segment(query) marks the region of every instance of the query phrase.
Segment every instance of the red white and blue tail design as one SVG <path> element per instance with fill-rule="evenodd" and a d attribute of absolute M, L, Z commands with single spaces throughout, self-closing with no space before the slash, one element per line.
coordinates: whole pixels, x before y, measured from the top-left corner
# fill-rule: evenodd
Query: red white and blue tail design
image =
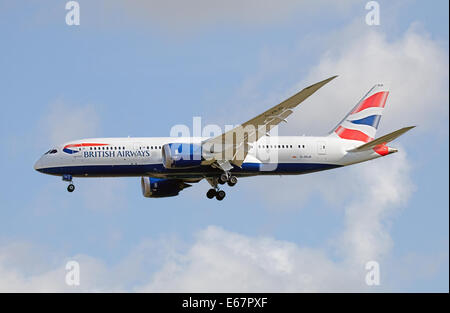
<path fill-rule="evenodd" d="M 343 139 L 363 141 L 361 142 L 371 142 L 375 137 L 376 133 L 385 105 L 387 97 L 389 92 L 380 84 L 373 87 L 332 131 L 329 136 L 337 136 Z"/>

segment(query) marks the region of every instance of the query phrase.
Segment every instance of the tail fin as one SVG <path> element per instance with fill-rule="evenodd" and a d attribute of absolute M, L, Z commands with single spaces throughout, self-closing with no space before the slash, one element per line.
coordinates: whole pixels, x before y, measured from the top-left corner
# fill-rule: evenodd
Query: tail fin
<path fill-rule="evenodd" d="M 371 142 L 375 137 L 376 133 L 385 105 L 387 97 L 389 92 L 384 88 L 382 84 L 377 84 L 369 90 L 369 91 L 345 117 L 330 133 L 330 136 L 337 136 L 343 139 L 363 141 L 361 142 Z"/>

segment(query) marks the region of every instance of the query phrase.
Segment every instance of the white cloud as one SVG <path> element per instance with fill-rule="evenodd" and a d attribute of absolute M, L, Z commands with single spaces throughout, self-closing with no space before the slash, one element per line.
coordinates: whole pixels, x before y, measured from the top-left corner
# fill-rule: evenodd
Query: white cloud
<path fill-rule="evenodd" d="M 300 105 L 288 119 L 288 123 L 280 125 L 279 134 L 291 134 L 323 135 L 328 133 L 353 107 L 372 86 L 382 82 L 390 91 L 383 117 L 380 124 L 380 133 L 386 133 L 407 125 L 418 125 L 414 132 L 440 132 L 448 135 L 449 72 L 448 53 L 444 43 L 434 39 L 416 23 L 411 25 L 406 32 L 393 38 L 388 36 L 380 30 L 363 25 L 358 20 L 342 30 L 338 30 L 315 37 L 310 35 L 285 47 L 266 47 L 261 51 L 259 69 L 245 78 L 236 94 L 227 105 L 236 108 L 230 112 L 237 112 L 232 118 L 236 123 L 243 122 L 240 116 L 251 117 L 276 104 L 309 85 L 334 75 L 340 76 L 326 85 Z M 305 68 L 305 48 L 320 54 L 315 65 Z M 290 78 L 296 77 L 306 77 L 288 87 Z"/>
<path fill-rule="evenodd" d="M 45 272 L 46 265 L 41 259 L 34 257 L 35 258 L 29 257 L 38 255 L 39 251 L 29 244 L 21 242 L 16 242 L 5 245 L 0 245 L 0 292 L 35 291 L 56 290 L 60 290 L 60 286 L 54 276 L 55 270 L 50 269 Z"/>
<path fill-rule="evenodd" d="M 383 83 L 390 91 L 383 117 L 379 127 L 385 132 L 390 131 L 409 125 L 416 125 L 420 126 L 414 131 L 429 131 L 440 127 L 438 121 L 443 122 L 448 114 L 448 85 L 449 81 L 448 62 L 448 54 L 439 42 L 435 41 L 417 25 L 412 25 L 400 39 L 391 41 L 381 32 L 369 30 L 357 31 L 352 28 L 344 32 L 334 40 L 335 44 L 330 46 L 321 58 L 317 66 L 312 69 L 305 80 L 298 84 L 297 89 L 303 88 L 308 83 L 315 82 L 336 74 L 341 75 L 328 85 L 324 87 L 308 100 L 289 121 L 288 127 L 282 129 L 288 132 L 299 131 L 318 134 L 324 134 L 333 128 L 340 120 L 375 83 Z"/>
<path fill-rule="evenodd" d="M 394 271 L 381 261 L 382 285 L 376 288 L 365 285 L 365 264 L 355 263 L 350 259 L 333 260 L 326 249 L 300 246 L 291 242 L 277 240 L 270 237 L 253 237 L 227 231 L 217 226 L 209 226 L 197 234 L 195 242 L 187 247 L 172 239 L 146 240 L 132 249 L 128 255 L 116 264 L 108 265 L 99 259 L 84 255 L 76 255 L 69 258 L 54 254 L 49 251 L 21 243 L 10 243 L 6 245 L 0 245 L 0 292 L 30 292 L 131 291 L 146 292 L 150 291 L 195 292 L 295 292 L 362 291 L 401 290 L 405 281 L 408 285 L 417 280 L 425 280 L 435 276 L 443 265 L 448 264 L 448 252 L 439 252 L 436 256 L 440 260 L 434 260 L 431 256 L 410 255 L 394 264 Z M 66 274 L 65 263 L 70 260 L 76 260 L 80 265 L 80 286 L 75 287 L 66 285 L 65 280 Z"/>
<path fill-rule="evenodd" d="M 392 247 L 392 240 L 389 233 L 389 224 L 391 219 L 402 206 L 406 205 L 414 189 L 411 179 L 409 162 L 404 152 L 401 152 L 383 159 L 375 160 L 348 171 L 346 181 L 355 181 L 351 190 L 353 195 L 347 194 L 351 201 L 345 208 L 345 228 L 336 244 L 341 253 L 350 261 L 356 264 L 360 264 L 369 260 L 383 260 L 388 254 Z"/>
<path fill-rule="evenodd" d="M 340 264 L 332 262 L 322 250 L 298 246 L 290 242 L 280 241 L 266 237 L 249 237 L 239 234 L 226 231 L 219 227 L 210 226 L 198 234 L 197 240 L 185 254 L 175 256 L 166 262 L 162 268 L 153 277 L 152 281 L 147 285 L 137 289 L 139 291 L 163 291 L 234 292 L 257 291 L 311 291 L 360 289 L 363 281 L 345 267 Z"/>
<path fill-rule="evenodd" d="M 312 291 L 335 290 L 356 290 L 362 287 L 364 274 L 360 268 L 353 273 L 351 269 L 329 260 L 324 252 L 318 249 L 302 248 L 290 242 L 278 241 L 271 238 L 254 238 L 226 231 L 219 227 L 210 226 L 198 233 L 196 242 L 184 252 L 176 248 L 176 243 L 165 240 L 152 244 L 144 243 L 134 249 L 129 255 L 116 265 L 108 266 L 100 260 L 84 255 L 77 255 L 69 259 L 79 261 L 80 267 L 80 286 L 72 287 L 65 284 L 65 262 L 70 258 L 60 258 L 60 263 L 52 262 L 48 264 L 32 264 L 44 258 L 43 252 L 30 246 L 18 250 L 16 243 L 0 247 L 0 291 L 23 291 L 27 292 L 62 291 L 66 292 L 89 291 L 206 291 Z M 162 265 L 152 274 L 145 266 L 155 255 L 163 261 Z"/>
<path fill-rule="evenodd" d="M 0 245 L 0 292 L 68 292 L 91 291 L 100 291 L 105 290 L 114 291 L 123 290 L 121 283 L 118 281 L 111 280 L 111 269 L 106 266 L 101 260 L 85 255 L 75 255 L 69 259 L 42 247 L 34 246 L 28 243 L 20 242 L 13 242 L 8 244 Z M 66 284 L 66 276 L 67 272 L 64 265 L 69 261 L 76 260 L 80 265 L 80 286 L 70 286 Z"/>

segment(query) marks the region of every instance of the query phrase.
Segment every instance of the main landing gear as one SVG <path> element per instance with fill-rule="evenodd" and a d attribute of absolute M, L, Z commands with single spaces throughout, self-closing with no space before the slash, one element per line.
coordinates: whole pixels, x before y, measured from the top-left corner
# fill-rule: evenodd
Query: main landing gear
<path fill-rule="evenodd" d="M 68 184 L 67 191 L 69 192 L 73 192 L 75 189 L 75 187 L 73 183 L 72 182 L 72 175 L 63 175 L 62 180 L 65 181 L 69 182 L 69 186 Z"/>
<path fill-rule="evenodd" d="M 222 185 L 226 183 L 230 186 L 234 186 L 237 182 L 237 177 L 233 176 L 228 173 L 222 173 L 219 177 L 215 177 L 207 180 L 210 183 L 213 188 L 209 189 L 206 195 L 208 199 L 211 199 L 215 197 L 216 199 L 220 201 L 224 199 L 226 195 L 225 191 L 219 189 L 218 185 L 220 184 Z"/>
<path fill-rule="evenodd" d="M 217 190 L 213 188 L 211 189 L 209 189 L 206 195 L 207 195 L 207 198 L 211 199 L 215 197 L 216 199 L 220 201 L 224 199 L 226 195 L 225 191 L 221 190 Z"/>
<path fill-rule="evenodd" d="M 223 173 L 219 176 L 218 181 L 218 183 L 223 185 L 223 184 L 227 183 L 230 187 L 234 186 L 237 182 L 237 177 L 235 176 L 233 176 L 228 173 Z"/>

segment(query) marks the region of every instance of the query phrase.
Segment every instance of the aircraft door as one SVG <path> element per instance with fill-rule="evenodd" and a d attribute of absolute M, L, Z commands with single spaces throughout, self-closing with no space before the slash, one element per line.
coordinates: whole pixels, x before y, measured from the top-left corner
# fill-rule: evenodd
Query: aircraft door
<path fill-rule="evenodd" d="M 317 151 L 318 155 L 322 155 L 322 156 L 327 154 L 326 143 L 325 141 L 318 141 L 317 144 Z"/>

